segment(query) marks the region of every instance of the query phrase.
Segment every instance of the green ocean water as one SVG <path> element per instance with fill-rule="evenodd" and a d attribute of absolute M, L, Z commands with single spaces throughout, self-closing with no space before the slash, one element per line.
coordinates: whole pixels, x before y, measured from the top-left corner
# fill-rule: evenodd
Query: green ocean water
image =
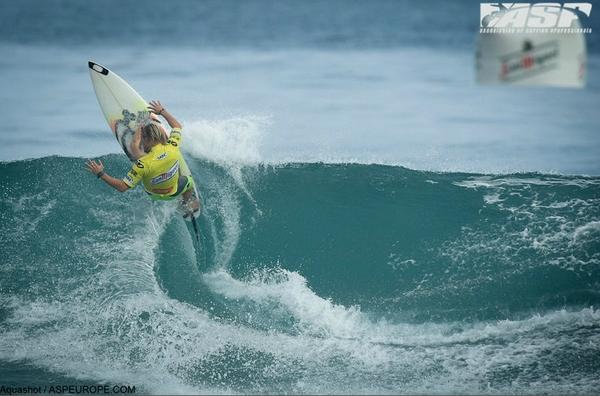
<path fill-rule="evenodd" d="M 189 158 L 204 204 L 199 243 L 192 238 L 191 225 L 178 216 L 172 203 L 151 202 L 140 189 L 120 195 L 85 172 L 82 158 L 47 157 L 0 164 L 0 257 L 0 376 L 2 384 L 88 383 L 132 384 L 142 393 L 564 393 L 591 393 L 600 388 L 600 187 L 599 177 L 528 174 L 491 175 L 418 171 L 392 166 L 322 163 L 243 166 L 225 165 Z M 109 174 L 124 174 L 129 164 L 121 155 L 103 156 Z"/>

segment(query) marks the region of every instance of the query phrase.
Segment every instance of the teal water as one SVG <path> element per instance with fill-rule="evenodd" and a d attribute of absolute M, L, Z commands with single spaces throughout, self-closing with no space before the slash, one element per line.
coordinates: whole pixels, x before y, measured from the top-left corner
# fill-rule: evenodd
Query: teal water
<path fill-rule="evenodd" d="M 128 383 L 147 393 L 592 393 L 600 387 L 600 312 L 600 178 L 529 173 L 498 175 L 427 172 L 392 166 L 324 163 L 239 166 L 189 158 L 205 204 L 200 245 L 191 238 L 191 226 L 178 216 L 172 204 L 149 201 L 140 190 L 119 195 L 84 172 L 82 158 L 53 157 L 0 163 L 0 251 L 0 374 L 3 384 L 61 382 L 72 383 Z M 102 156 L 110 174 L 123 174 L 129 165 L 122 155 Z"/>

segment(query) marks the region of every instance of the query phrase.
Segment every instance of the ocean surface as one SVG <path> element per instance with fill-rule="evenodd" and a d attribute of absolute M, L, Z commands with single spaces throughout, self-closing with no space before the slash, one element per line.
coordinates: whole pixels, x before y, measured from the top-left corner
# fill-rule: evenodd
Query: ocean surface
<path fill-rule="evenodd" d="M 600 112 L 600 46 L 596 32 L 586 36 L 589 54 L 586 89 L 484 87 L 474 84 L 474 55 L 480 3 L 472 1 L 266 1 L 7 1 L 0 2 L 0 75 L 3 81 L 0 147 L 0 387 L 80 384 L 134 385 L 138 394 L 323 394 L 591 394 L 600 390 Z M 86 157 L 101 158 L 110 175 L 124 175 L 130 165 L 110 133 L 96 101 L 86 67 L 88 58 L 108 66 L 132 84 L 147 99 L 160 99 L 184 124 L 183 147 L 204 202 L 200 241 L 194 240 L 190 224 L 177 215 L 174 203 L 150 201 L 140 189 L 120 195 L 83 170 Z M 598 18 L 590 19 L 591 27 L 599 32 Z"/>

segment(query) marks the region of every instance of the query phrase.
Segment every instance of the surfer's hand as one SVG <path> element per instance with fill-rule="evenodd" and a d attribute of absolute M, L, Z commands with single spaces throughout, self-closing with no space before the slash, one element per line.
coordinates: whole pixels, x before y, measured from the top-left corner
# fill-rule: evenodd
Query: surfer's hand
<path fill-rule="evenodd" d="M 97 162 L 93 160 L 88 160 L 86 164 L 87 168 L 87 170 L 94 174 L 95 175 L 97 175 L 104 170 L 104 166 L 102 162 L 99 160 Z"/>
<path fill-rule="evenodd" d="M 160 114 L 165 110 L 163 105 L 159 102 L 161 101 L 155 100 L 157 101 L 150 101 L 149 104 L 148 109 L 154 113 L 156 114 Z"/>
<path fill-rule="evenodd" d="M 171 128 L 182 128 L 182 126 L 173 115 L 170 114 L 158 100 L 150 101 L 149 104 L 148 109 L 152 112 L 156 114 L 161 115 L 168 123 Z"/>

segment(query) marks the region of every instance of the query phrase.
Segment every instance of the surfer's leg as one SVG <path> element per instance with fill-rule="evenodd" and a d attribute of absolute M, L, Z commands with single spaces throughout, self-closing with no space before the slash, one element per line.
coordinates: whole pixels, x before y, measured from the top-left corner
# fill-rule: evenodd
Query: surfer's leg
<path fill-rule="evenodd" d="M 196 194 L 193 179 L 189 176 L 180 176 L 178 182 L 178 186 L 177 191 L 175 195 L 179 195 L 181 200 L 180 204 L 180 208 L 184 210 L 184 218 L 185 218 L 196 213 L 200 210 L 200 204 L 199 199 Z"/>
<path fill-rule="evenodd" d="M 184 205 L 192 211 L 195 212 L 199 210 L 200 210 L 200 204 L 199 199 L 194 199 L 194 192 L 193 188 L 190 188 L 182 194 L 182 198 Z"/>

